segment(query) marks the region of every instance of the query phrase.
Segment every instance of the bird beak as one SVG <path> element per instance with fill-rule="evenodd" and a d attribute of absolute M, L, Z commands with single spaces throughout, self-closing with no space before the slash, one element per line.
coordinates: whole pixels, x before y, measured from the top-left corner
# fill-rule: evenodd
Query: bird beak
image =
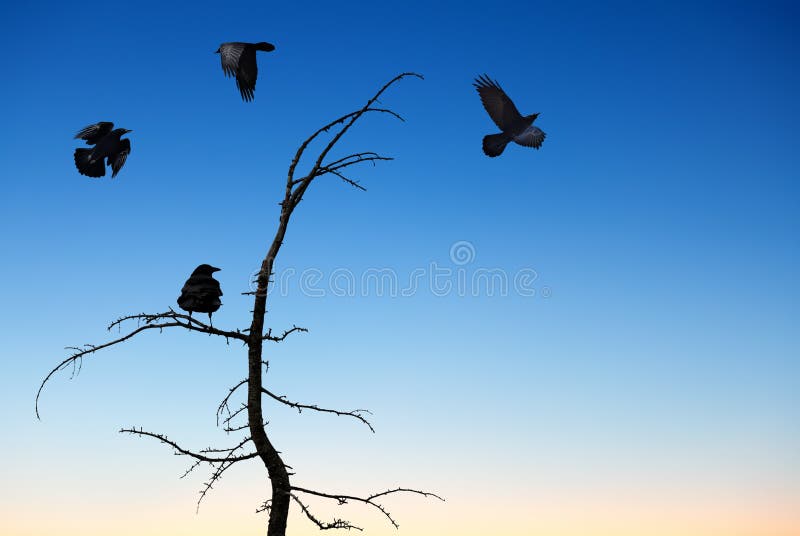
<path fill-rule="evenodd" d="M 213 53 L 220 53 L 220 48 L 219 48 Z"/>
<path fill-rule="evenodd" d="M 219 271 L 222 269 L 214 267 L 212 265 L 211 269 L 212 273 L 218 271 Z"/>
<path fill-rule="evenodd" d="M 126 133 L 129 133 L 134 131 L 132 130 L 127 130 L 126 128 Z"/>

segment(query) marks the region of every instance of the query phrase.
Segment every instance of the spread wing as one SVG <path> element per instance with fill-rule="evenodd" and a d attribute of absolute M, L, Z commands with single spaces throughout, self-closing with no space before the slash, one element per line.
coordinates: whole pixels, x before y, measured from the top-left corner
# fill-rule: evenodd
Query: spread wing
<path fill-rule="evenodd" d="M 219 47 L 219 51 L 221 60 L 222 68 L 226 76 L 236 76 L 241 56 L 246 47 L 246 43 L 234 42 L 224 43 Z"/>
<path fill-rule="evenodd" d="M 530 126 L 521 134 L 514 138 L 515 142 L 521 145 L 534 148 L 539 149 L 545 139 L 546 135 L 542 130 L 534 126 Z"/>
<path fill-rule="evenodd" d="M 114 178 L 121 169 L 125 163 L 128 156 L 130 152 L 130 142 L 128 138 L 120 140 L 120 150 L 115 157 L 111 163 L 112 171 L 112 178 Z"/>
<path fill-rule="evenodd" d="M 246 47 L 240 55 L 238 69 L 236 75 L 237 86 L 244 101 L 252 101 L 254 97 L 254 93 L 258 71 L 257 67 L 255 47 Z"/>
<path fill-rule="evenodd" d="M 74 139 L 81 139 L 86 140 L 86 144 L 89 145 L 96 144 L 101 139 L 110 133 L 113 128 L 113 122 L 98 122 L 98 123 L 87 126 L 80 130 L 74 137 Z"/>
<path fill-rule="evenodd" d="M 501 130 L 506 131 L 514 127 L 514 125 L 523 120 L 521 115 L 511 100 L 502 89 L 497 82 L 490 79 L 487 75 L 483 75 L 475 80 L 474 85 L 478 92 L 484 107 L 493 121 Z"/>

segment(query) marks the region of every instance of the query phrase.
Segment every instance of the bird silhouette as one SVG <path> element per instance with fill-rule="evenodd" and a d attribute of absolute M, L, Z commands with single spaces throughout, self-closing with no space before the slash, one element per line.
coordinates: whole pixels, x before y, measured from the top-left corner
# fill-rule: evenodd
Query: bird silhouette
<path fill-rule="evenodd" d="M 121 128 L 113 129 L 113 122 L 100 122 L 88 126 L 79 131 L 74 138 L 85 140 L 87 145 L 94 145 L 92 149 L 77 148 L 74 153 L 75 165 L 80 173 L 87 176 L 97 178 L 105 175 L 105 158 L 112 169 L 112 179 L 116 176 L 123 166 L 131 150 L 129 139 L 121 139 L 121 136 L 133 131 Z"/>
<path fill-rule="evenodd" d="M 539 149 L 546 137 L 545 133 L 533 124 L 540 113 L 522 116 L 511 100 L 496 81 L 491 80 L 485 73 L 483 76 L 476 78 L 474 83 L 483 105 L 490 117 L 502 132 L 485 136 L 482 143 L 483 151 L 489 157 L 499 156 L 504 150 L 507 144 L 512 141 L 520 145 Z"/>
<path fill-rule="evenodd" d="M 247 102 L 254 100 L 254 93 L 258 71 L 256 57 L 256 50 L 268 52 L 275 50 L 275 46 L 266 42 L 253 43 L 233 42 L 227 42 L 220 45 L 216 52 L 220 54 L 222 68 L 226 76 L 235 76 L 237 85 L 243 100 Z"/>
<path fill-rule="evenodd" d="M 221 305 L 220 297 L 223 295 L 219 282 L 213 278 L 212 274 L 221 269 L 205 264 L 200 264 L 192 273 L 183 286 L 181 291 L 181 295 L 177 298 L 177 302 L 180 308 L 188 312 L 191 318 L 192 312 L 208 313 L 210 324 L 211 322 L 212 313 L 217 311 Z"/>

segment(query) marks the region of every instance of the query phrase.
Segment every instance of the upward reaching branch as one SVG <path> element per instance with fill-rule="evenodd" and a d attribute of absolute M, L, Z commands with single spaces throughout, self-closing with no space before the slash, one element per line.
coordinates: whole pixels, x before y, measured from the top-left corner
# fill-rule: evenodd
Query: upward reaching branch
<path fill-rule="evenodd" d="M 324 160 L 337 143 L 362 115 L 369 112 L 376 112 L 387 113 L 402 120 L 401 116 L 388 109 L 376 108 L 371 107 L 389 87 L 403 78 L 411 76 L 423 79 L 422 75 L 411 72 L 406 72 L 398 75 L 385 84 L 362 108 L 344 115 L 319 129 L 306 140 L 299 148 L 289 168 L 287 183 L 287 195 L 290 195 L 292 205 L 295 206 L 301 200 L 304 193 L 312 181 L 323 173 L 320 173 Z M 301 179 L 295 181 L 294 177 L 295 169 L 308 146 L 317 136 L 338 124 L 343 125 L 319 154 L 310 172 Z M 295 183 L 299 185 L 292 193 L 291 190 Z"/>

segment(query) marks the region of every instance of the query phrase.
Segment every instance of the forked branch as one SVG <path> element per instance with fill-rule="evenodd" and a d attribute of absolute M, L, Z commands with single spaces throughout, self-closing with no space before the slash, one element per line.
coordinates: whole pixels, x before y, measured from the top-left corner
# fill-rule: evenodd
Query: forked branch
<path fill-rule="evenodd" d="M 385 113 L 402 120 L 400 115 L 388 109 L 373 107 L 383 93 L 392 85 L 403 78 L 411 76 L 422 79 L 422 75 L 411 72 L 406 72 L 398 75 L 388 82 L 373 95 L 362 108 L 344 115 L 320 128 L 304 141 L 298 149 L 289 167 L 284 205 L 284 211 L 288 208 L 290 212 L 298 204 L 309 185 L 316 178 L 327 173 L 333 174 L 355 187 L 364 190 L 359 183 L 343 175 L 339 170 L 350 165 L 367 161 L 391 160 L 391 158 L 379 156 L 375 153 L 357 153 L 334 161 L 327 164 L 323 163 L 330 152 L 344 135 L 362 115 L 372 112 Z M 310 143 L 320 135 L 338 124 L 342 126 L 318 155 L 310 171 L 304 177 L 295 179 L 295 173 L 296 167 Z"/>
<path fill-rule="evenodd" d="M 292 486 L 292 491 L 295 491 L 329 499 L 336 500 L 339 505 L 344 505 L 350 502 L 360 502 L 373 507 L 380 511 L 396 529 L 400 527 L 385 507 L 374 500 L 396 493 L 408 493 L 421 495 L 425 497 L 433 497 L 444 502 L 443 498 L 433 493 L 412 489 L 399 487 L 370 495 L 366 497 L 361 497 L 343 494 L 330 494 L 317 491 L 296 486 Z M 335 527 L 331 526 L 326 528 L 358 528 L 356 527 L 341 526 Z"/>
<path fill-rule="evenodd" d="M 250 437 L 243 438 L 236 446 L 220 449 L 210 447 L 196 452 L 186 449 L 169 439 L 165 435 L 143 431 L 142 429 L 131 428 L 129 429 L 121 429 L 119 433 L 126 433 L 141 436 L 152 437 L 174 449 L 176 455 L 184 455 L 192 458 L 196 461 L 185 471 L 181 478 L 185 477 L 202 463 L 208 463 L 213 469 L 211 476 L 204 484 L 197 502 L 198 511 L 202 501 L 213 488 L 214 484 L 221 479 L 224 472 L 236 463 L 254 458 L 258 456 L 257 452 L 244 455 L 235 455 L 244 445 L 251 441 Z M 209 456 L 209 454 L 220 454 L 227 453 L 224 457 Z"/>

